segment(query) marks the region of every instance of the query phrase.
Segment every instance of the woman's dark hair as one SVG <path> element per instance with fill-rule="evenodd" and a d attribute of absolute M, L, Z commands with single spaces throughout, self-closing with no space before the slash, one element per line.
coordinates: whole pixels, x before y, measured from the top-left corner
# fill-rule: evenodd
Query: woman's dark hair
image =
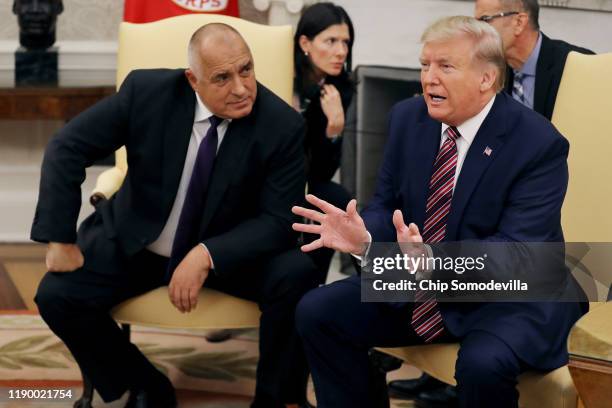
<path fill-rule="evenodd" d="M 313 40 L 318 34 L 333 25 L 344 24 L 348 25 L 349 35 L 348 52 L 345 66 L 340 74 L 331 81 L 340 84 L 342 88 L 352 85 L 349 76 L 351 69 L 352 51 L 352 47 L 354 39 L 354 31 L 351 19 L 343 8 L 330 2 L 324 2 L 315 4 L 307 8 L 304 12 L 298 23 L 294 39 L 294 61 L 296 74 L 295 83 L 298 94 L 302 95 L 305 90 L 309 87 L 313 68 L 311 61 L 304 53 L 300 47 L 299 40 L 302 35 L 306 36 L 309 40 Z"/>

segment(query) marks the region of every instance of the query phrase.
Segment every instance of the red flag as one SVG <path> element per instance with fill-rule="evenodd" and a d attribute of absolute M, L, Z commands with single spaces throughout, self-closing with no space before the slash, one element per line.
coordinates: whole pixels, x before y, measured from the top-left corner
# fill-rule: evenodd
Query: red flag
<path fill-rule="evenodd" d="M 124 21 L 134 23 L 145 23 L 179 15 L 194 13 L 208 13 L 221 14 L 238 17 L 239 13 L 238 0 L 125 0 L 124 13 Z"/>

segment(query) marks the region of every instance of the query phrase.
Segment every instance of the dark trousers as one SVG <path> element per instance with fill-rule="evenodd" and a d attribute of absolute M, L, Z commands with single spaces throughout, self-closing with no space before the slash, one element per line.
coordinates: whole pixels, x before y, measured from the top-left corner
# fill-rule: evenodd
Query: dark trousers
<path fill-rule="evenodd" d="M 167 259 L 144 250 L 131 259 L 126 273 L 97 273 L 84 268 L 68 273 L 47 273 L 41 282 L 35 299 L 44 320 L 69 348 L 84 373 L 90 378 L 96 389 L 105 401 L 117 400 L 128 389 L 153 387 L 166 379 L 125 336 L 110 316 L 109 310 L 120 302 L 163 285 Z M 292 250 L 273 257 L 258 265 L 245 266 L 244 272 L 227 279 L 210 274 L 205 286 L 257 302 L 262 312 L 260 324 L 260 357 L 257 369 L 257 386 L 254 406 L 281 407 L 283 403 L 297 402 L 304 394 L 306 367 L 304 355 L 295 329 L 294 312 L 298 301 L 308 290 L 317 286 L 316 269 L 309 257 L 297 250 Z"/>
<path fill-rule="evenodd" d="M 367 351 L 373 347 L 394 347 L 423 344 L 412 328 L 410 323 L 413 307 L 411 303 L 399 306 L 385 303 L 361 303 L 360 277 L 351 277 L 344 280 L 311 291 L 300 301 L 296 313 L 298 331 L 302 339 L 313 377 L 319 408 L 371 408 L 377 406 L 376 396 L 368 379 L 369 361 Z M 518 407 L 517 376 L 525 369 L 513 352 L 502 340 L 491 334 L 481 331 L 474 331 L 461 339 L 455 374 L 460 405 L 467 408 Z M 453 342 L 459 340 L 447 333 L 435 342 Z"/>
<path fill-rule="evenodd" d="M 321 182 L 319 181 L 309 181 L 308 186 L 308 193 L 312 194 L 325 201 L 339 208 L 345 210 L 352 197 L 344 187 L 332 181 Z M 333 254 L 334 250 L 327 248 L 321 248 L 308 253 L 308 254 L 316 265 L 319 272 L 319 280 L 321 284 L 325 282 Z M 304 243 L 309 243 L 319 238 L 319 235 L 313 234 L 303 234 Z M 318 210 L 305 201 L 301 205 L 309 208 Z"/>

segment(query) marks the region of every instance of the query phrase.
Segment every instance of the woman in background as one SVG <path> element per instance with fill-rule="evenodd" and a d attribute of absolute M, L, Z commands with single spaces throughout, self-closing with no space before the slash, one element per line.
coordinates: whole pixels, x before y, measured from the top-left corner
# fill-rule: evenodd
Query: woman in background
<path fill-rule="evenodd" d="M 354 37 L 353 25 L 347 13 L 343 8 L 332 3 L 317 3 L 306 9 L 298 23 L 294 39 L 294 61 L 296 74 L 294 84 L 294 107 L 301 112 L 306 122 L 307 129 L 304 144 L 305 145 L 308 192 L 340 208 L 345 208 L 352 197 L 343 187 L 331 180 L 340 165 L 342 146 L 342 133 L 345 127 L 346 112 L 354 93 L 354 86 L 349 74 L 351 70 L 351 54 Z M 310 253 L 321 273 L 321 283 L 325 280 L 333 252 L 326 247 Z M 305 235 L 305 242 L 311 242 L 315 236 Z"/>

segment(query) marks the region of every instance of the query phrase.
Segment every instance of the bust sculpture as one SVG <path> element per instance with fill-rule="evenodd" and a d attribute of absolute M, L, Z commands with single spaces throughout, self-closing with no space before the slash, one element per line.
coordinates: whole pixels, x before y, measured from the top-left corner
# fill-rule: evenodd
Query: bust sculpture
<path fill-rule="evenodd" d="M 23 47 L 30 49 L 46 49 L 55 43 L 55 36 L 57 15 L 61 14 L 63 10 L 63 4 L 62 0 L 14 0 L 13 5 L 13 13 L 18 16 L 18 22 L 20 31 L 19 35 L 20 43 Z"/>

